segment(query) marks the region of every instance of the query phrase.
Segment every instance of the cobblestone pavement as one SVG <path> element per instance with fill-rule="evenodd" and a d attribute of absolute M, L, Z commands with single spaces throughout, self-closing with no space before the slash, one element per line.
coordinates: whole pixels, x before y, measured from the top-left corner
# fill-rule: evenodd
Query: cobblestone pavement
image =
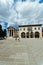
<path fill-rule="evenodd" d="M 0 40 L 0 65 L 43 65 L 43 39 L 22 39 L 19 41 L 20 40 L 16 40 L 12 38 L 13 39 Z"/>

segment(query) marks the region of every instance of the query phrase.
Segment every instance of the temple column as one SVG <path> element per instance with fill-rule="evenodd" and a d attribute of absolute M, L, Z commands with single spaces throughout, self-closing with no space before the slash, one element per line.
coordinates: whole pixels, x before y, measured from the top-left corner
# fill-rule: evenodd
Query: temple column
<path fill-rule="evenodd" d="M 9 32 L 9 36 L 12 36 L 12 33 L 10 29 Z"/>
<path fill-rule="evenodd" d="M 25 32 L 25 38 L 27 38 L 27 34 Z"/>
<path fill-rule="evenodd" d="M 9 38 L 9 30 L 7 30 L 7 35 Z"/>
<path fill-rule="evenodd" d="M 14 29 L 13 31 L 13 38 L 14 36 Z"/>
<path fill-rule="evenodd" d="M 11 31 L 11 38 L 12 36 L 12 29 Z"/>
<path fill-rule="evenodd" d="M 8 30 L 8 37 L 10 37 L 10 30 Z"/>
<path fill-rule="evenodd" d="M 30 37 L 30 31 L 29 33 L 29 39 Z"/>

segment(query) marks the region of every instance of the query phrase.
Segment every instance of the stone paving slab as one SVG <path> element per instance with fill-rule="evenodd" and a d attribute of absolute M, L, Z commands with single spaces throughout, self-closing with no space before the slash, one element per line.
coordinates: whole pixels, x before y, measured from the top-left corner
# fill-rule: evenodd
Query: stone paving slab
<path fill-rule="evenodd" d="M 21 39 L 20 41 L 13 39 L 8 39 L 4 40 L 0 40 L 0 65 L 43 65 L 43 39 Z"/>

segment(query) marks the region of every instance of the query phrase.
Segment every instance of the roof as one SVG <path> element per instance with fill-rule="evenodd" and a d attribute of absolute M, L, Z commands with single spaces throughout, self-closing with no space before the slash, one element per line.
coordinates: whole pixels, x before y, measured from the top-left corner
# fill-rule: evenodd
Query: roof
<path fill-rule="evenodd" d="M 30 25 L 19 25 L 19 27 L 23 27 L 34 26 L 42 26 L 42 24 L 32 24 Z"/>
<path fill-rule="evenodd" d="M 10 27 L 16 30 L 18 30 L 14 27 L 10 26 L 6 29 L 9 29 Z"/>

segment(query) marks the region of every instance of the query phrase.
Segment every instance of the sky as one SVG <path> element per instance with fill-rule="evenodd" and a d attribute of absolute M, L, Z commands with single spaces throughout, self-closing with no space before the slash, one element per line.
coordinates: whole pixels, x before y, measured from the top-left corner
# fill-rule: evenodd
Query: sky
<path fill-rule="evenodd" d="M 0 0 L 0 24 L 4 27 L 2 28 L 7 28 L 9 26 L 15 26 L 16 27 L 18 25 L 25 25 L 29 24 L 27 25 L 32 24 L 41 24 L 39 23 L 43 24 L 43 0 Z"/>

